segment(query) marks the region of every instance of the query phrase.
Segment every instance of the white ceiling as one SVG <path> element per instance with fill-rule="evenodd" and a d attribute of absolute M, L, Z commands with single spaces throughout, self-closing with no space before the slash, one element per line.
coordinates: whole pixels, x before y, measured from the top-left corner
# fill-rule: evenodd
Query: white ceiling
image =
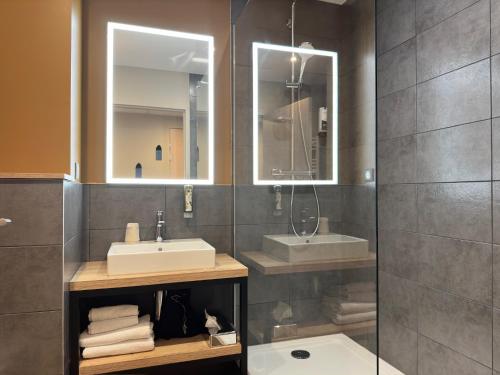
<path fill-rule="evenodd" d="M 134 31 L 122 30 L 115 30 L 114 41 L 114 64 L 117 65 L 169 71 L 203 74 L 208 74 L 208 43 L 204 41 L 161 35 L 143 33 Z"/>

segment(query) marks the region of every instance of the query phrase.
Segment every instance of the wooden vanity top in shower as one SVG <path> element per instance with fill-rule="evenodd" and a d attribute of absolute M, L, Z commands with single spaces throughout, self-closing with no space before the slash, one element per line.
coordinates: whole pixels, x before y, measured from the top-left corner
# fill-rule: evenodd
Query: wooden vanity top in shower
<path fill-rule="evenodd" d="M 179 283 L 197 281 L 247 277 L 249 269 L 227 254 L 216 254 L 216 266 L 213 268 L 208 268 L 192 270 L 173 271 L 156 273 L 117 275 L 108 275 L 107 270 L 107 261 L 102 261 L 86 262 L 82 264 L 70 282 L 69 287 L 70 291 L 78 291 L 117 288 L 152 285 Z"/>

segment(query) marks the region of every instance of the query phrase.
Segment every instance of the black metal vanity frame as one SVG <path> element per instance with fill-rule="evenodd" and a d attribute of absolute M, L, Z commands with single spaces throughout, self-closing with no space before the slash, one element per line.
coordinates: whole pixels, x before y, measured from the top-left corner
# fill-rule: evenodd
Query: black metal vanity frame
<path fill-rule="evenodd" d="M 187 289 L 199 286 L 238 284 L 240 289 L 239 298 L 240 305 L 239 336 L 241 347 L 241 353 L 238 354 L 178 363 L 164 365 L 167 366 L 174 366 L 183 363 L 196 363 L 201 365 L 209 363 L 219 363 L 239 360 L 240 374 L 247 375 L 248 361 L 247 325 L 248 303 L 248 277 L 236 277 L 232 278 L 226 278 L 207 280 L 155 284 L 142 286 L 135 286 L 104 289 L 96 289 L 76 291 L 69 291 L 69 311 L 69 343 L 70 375 L 79 375 L 80 354 L 79 339 L 81 326 L 80 313 L 80 299 L 131 294 L 152 293 L 158 290 Z"/>

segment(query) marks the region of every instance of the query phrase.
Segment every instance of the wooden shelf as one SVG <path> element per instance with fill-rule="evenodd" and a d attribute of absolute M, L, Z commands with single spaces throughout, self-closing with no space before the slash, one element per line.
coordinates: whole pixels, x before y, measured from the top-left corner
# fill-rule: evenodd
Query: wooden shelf
<path fill-rule="evenodd" d="M 155 348 L 153 351 L 123 355 L 112 356 L 92 359 L 84 359 L 80 361 L 79 370 L 81 375 L 86 375 L 101 374 L 134 369 L 165 365 L 184 362 L 207 359 L 235 355 L 241 354 L 241 344 L 237 344 L 210 348 L 208 342 L 208 337 L 205 335 L 199 335 L 191 338 L 164 340 L 159 340 L 155 342 Z"/>
<path fill-rule="evenodd" d="M 343 325 L 337 325 L 328 321 L 322 321 L 302 323 L 297 325 L 297 335 L 275 338 L 271 340 L 272 342 L 287 341 L 286 340 L 319 336 L 342 333 L 348 336 L 357 336 L 371 333 L 375 333 L 376 325 L 376 320 L 367 321 Z M 249 322 L 249 332 L 255 336 L 263 338 L 264 335 L 259 328 L 257 322 Z"/>
<path fill-rule="evenodd" d="M 89 262 L 83 263 L 70 282 L 69 287 L 70 291 L 79 291 L 129 287 L 155 285 L 221 279 L 244 277 L 248 277 L 248 269 L 243 265 L 228 255 L 224 254 L 216 254 L 216 266 L 212 268 L 155 273 L 124 275 L 107 275 L 107 261 Z"/>
<path fill-rule="evenodd" d="M 240 253 L 240 259 L 247 265 L 255 269 L 265 275 L 272 275 L 293 273 L 297 273 L 338 270 L 367 268 L 376 266 L 376 255 L 372 253 L 366 258 L 347 259 L 327 261 L 318 261 L 291 263 L 275 258 L 264 252 L 260 251 L 254 251 L 250 252 L 244 252 Z"/>

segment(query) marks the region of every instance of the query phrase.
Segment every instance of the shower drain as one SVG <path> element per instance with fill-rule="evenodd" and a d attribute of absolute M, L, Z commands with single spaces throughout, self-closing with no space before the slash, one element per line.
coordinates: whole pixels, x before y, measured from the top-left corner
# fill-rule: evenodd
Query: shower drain
<path fill-rule="evenodd" d="M 294 350 L 291 352 L 291 356 L 294 358 L 299 359 L 307 359 L 310 357 L 310 353 L 308 351 L 304 350 Z"/>

